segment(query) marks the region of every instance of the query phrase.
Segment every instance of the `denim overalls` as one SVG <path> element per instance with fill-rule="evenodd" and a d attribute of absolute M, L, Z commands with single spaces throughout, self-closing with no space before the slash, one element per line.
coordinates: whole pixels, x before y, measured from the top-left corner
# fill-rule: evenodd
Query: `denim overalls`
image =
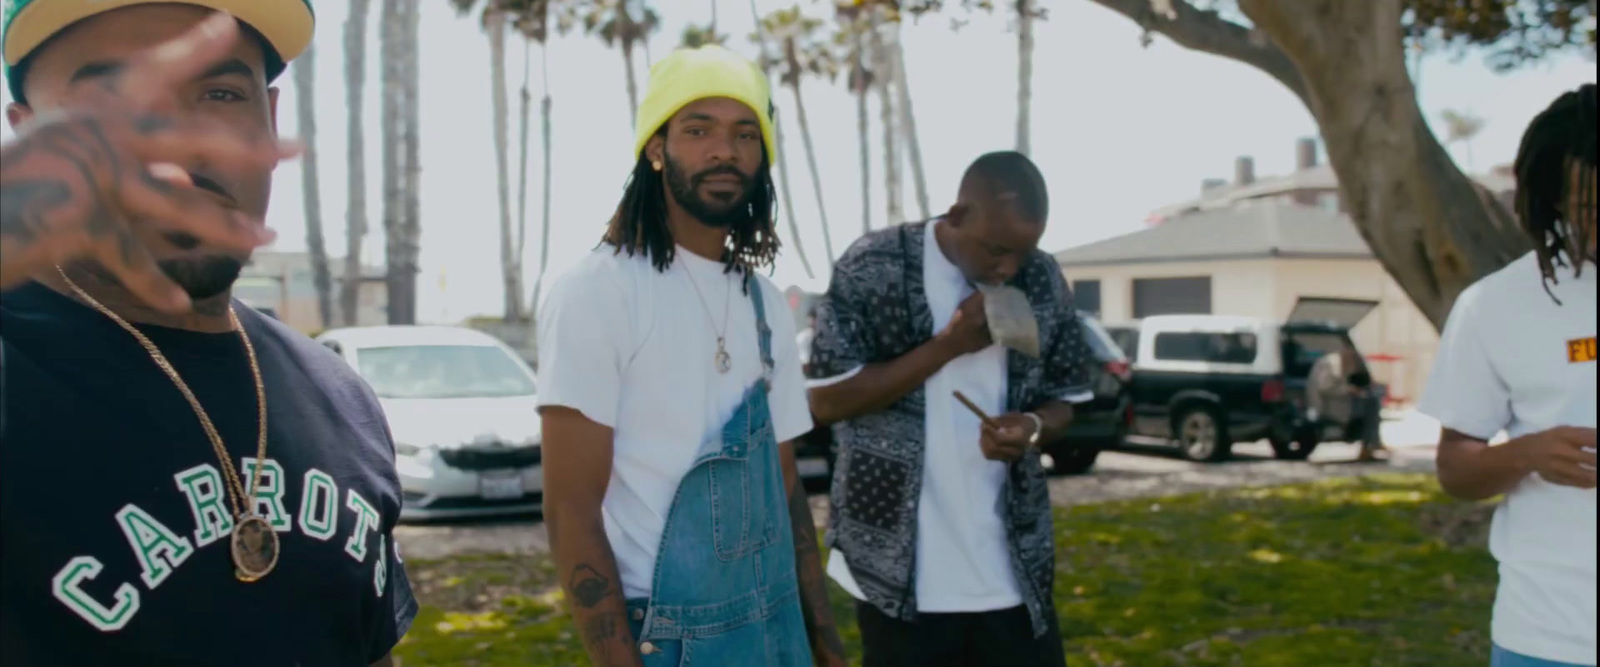
<path fill-rule="evenodd" d="M 769 410 L 768 391 L 774 364 L 761 287 L 752 274 L 745 283 L 755 309 L 764 372 L 762 378 L 747 390 L 741 405 L 722 429 L 720 450 L 704 454 L 682 480 L 669 510 L 655 568 L 651 599 L 627 601 L 630 623 L 646 667 L 693 665 L 724 667 L 803 667 L 812 663 L 798 592 L 794 547 L 778 448 Z"/>

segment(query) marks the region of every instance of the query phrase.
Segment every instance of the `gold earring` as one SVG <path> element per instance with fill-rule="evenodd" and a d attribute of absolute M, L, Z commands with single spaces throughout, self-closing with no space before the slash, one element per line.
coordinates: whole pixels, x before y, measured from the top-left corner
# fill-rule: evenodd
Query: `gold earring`
<path fill-rule="evenodd" d="M 662 170 L 663 166 L 662 161 L 653 161 L 652 166 L 653 170 L 658 172 Z"/>

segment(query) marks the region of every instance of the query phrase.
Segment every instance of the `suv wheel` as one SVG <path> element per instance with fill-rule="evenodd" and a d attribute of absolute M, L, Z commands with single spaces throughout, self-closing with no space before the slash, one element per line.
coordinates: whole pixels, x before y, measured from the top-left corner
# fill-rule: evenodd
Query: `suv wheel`
<path fill-rule="evenodd" d="M 1050 448 L 1047 452 L 1050 456 L 1052 463 L 1049 473 L 1053 475 L 1079 475 L 1087 473 L 1095 464 L 1101 450 L 1097 447 L 1077 445 L 1064 442 Z"/>
<path fill-rule="evenodd" d="M 1225 423 L 1215 408 L 1207 406 L 1193 406 L 1183 410 L 1174 421 L 1174 429 L 1177 442 L 1184 457 L 1192 461 L 1209 462 L 1223 461 L 1230 457 L 1232 444 L 1228 434 Z"/>
<path fill-rule="evenodd" d="M 1307 460 L 1317 448 L 1319 444 L 1315 439 L 1303 436 L 1292 440 L 1286 440 L 1272 439 L 1271 444 L 1276 458 L 1281 460 L 1298 461 Z"/>

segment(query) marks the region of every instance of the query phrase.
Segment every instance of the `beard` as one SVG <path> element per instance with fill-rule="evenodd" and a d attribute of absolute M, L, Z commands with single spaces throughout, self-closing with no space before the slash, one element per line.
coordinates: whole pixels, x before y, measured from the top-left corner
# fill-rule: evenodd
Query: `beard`
<path fill-rule="evenodd" d="M 198 301 L 210 299 L 224 294 L 231 288 L 242 272 L 243 264 L 241 260 L 227 256 L 217 255 L 191 259 L 167 260 L 158 263 L 163 273 L 187 293 L 192 300 Z"/>
<path fill-rule="evenodd" d="M 691 175 L 668 155 L 665 160 L 665 177 L 666 185 L 676 202 L 703 224 L 714 228 L 727 229 L 746 223 L 753 218 L 749 205 L 754 194 L 755 186 L 754 179 L 731 166 L 714 167 Z M 738 194 L 726 196 L 701 197 L 700 192 L 705 180 L 714 176 L 730 176 L 739 178 L 740 190 Z"/>

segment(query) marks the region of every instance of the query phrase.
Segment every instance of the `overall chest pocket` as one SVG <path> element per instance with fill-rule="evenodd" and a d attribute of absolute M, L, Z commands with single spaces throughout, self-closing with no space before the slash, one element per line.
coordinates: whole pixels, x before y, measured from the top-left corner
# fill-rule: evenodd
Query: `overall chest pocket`
<path fill-rule="evenodd" d="M 715 552 L 720 561 L 734 561 L 778 542 L 780 534 L 779 512 L 784 512 L 782 475 L 777 465 L 777 447 L 771 444 L 769 435 L 768 442 L 754 441 L 740 451 L 708 461 L 712 533 Z"/>

